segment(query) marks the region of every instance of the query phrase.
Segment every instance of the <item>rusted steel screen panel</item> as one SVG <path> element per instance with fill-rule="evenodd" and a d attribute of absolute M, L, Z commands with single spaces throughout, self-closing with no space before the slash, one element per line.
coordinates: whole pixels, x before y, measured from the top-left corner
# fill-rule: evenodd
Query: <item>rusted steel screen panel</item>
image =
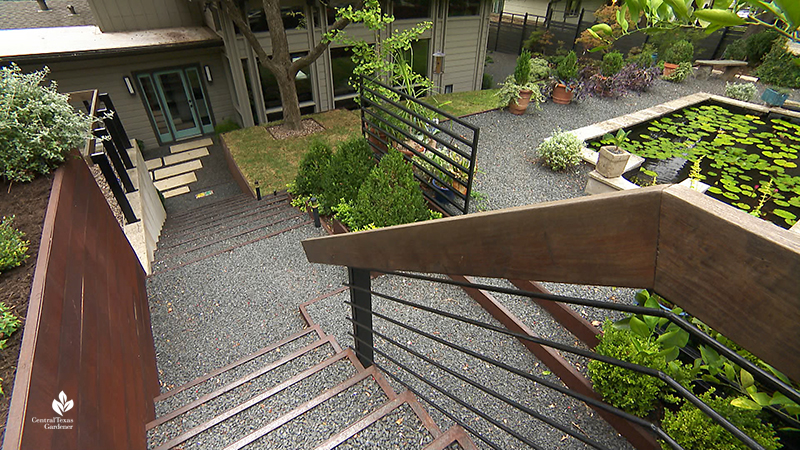
<path fill-rule="evenodd" d="M 662 207 L 655 291 L 794 379 L 800 380 L 800 274 L 800 237 L 693 191 L 678 187 L 665 190 Z"/>
<path fill-rule="evenodd" d="M 43 230 L 42 249 L 38 258 L 7 430 L 3 449 L 88 449 L 95 448 L 146 449 L 144 424 L 154 416 L 153 399 L 159 392 L 144 273 L 136 256 L 82 159 L 72 157 L 56 174 Z"/>

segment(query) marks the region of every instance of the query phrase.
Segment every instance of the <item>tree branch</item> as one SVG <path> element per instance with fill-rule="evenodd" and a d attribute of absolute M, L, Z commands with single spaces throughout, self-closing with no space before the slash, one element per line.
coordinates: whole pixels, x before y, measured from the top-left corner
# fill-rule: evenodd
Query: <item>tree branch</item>
<path fill-rule="evenodd" d="M 330 41 L 323 37 L 317 45 L 306 55 L 293 62 L 289 72 L 296 74 L 301 69 L 307 66 L 318 58 L 325 50 L 329 46 Z M 328 33 L 341 31 L 352 22 L 349 19 L 342 17 L 332 25 L 328 31 Z M 360 9 L 363 8 L 366 2 L 363 0 L 357 5 L 356 9 Z"/>
<path fill-rule="evenodd" d="M 274 64 L 261 45 L 258 39 L 250 28 L 249 23 L 245 21 L 243 13 L 239 7 L 235 4 L 233 0 L 219 0 L 219 2 L 225 12 L 237 26 L 242 34 L 248 42 L 255 52 L 261 64 L 265 66 L 269 70 L 275 74 L 278 69 L 277 65 Z"/>

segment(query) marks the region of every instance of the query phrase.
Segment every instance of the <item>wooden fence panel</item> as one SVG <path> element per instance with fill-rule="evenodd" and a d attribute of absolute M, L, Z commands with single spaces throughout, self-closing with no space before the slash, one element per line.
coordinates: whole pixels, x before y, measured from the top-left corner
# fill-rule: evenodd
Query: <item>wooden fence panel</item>
<path fill-rule="evenodd" d="M 154 417 L 153 399 L 159 392 L 158 381 L 143 269 L 83 160 L 73 157 L 56 172 L 43 230 L 42 245 L 38 259 L 4 444 L 3 449 L 146 449 L 145 423 Z M 58 415 L 53 404 L 62 390 L 74 406 Z M 49 421 L 56 418 L 72 428 L 54 429 Z"/>

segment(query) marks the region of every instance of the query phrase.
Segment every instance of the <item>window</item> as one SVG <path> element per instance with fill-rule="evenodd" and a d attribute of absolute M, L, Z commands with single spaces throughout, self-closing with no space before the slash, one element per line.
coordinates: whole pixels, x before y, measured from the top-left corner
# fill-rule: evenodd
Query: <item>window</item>
<path fill-rule="evenodd" d="M 421 39 L 412 43 L 410 51 L 404 51 L 402 57 L 411 62 L 412 71 L 424 77 L 428 77 L 429 46 L 430 39 Z"/>
<path fill-rule="evenodd" d="M 394 2 L 393 10 L 393 14 L 396 20 L 408 19 L 427 18 L 431 17 L 430 10 L 431 1 L 427 0 L 417 1 L 418 2 L 403 0 L 398 0 Z"/>
<path fill-rule="evenodd" d="M 285 30 L 303 29 L 306 28 L 306 18 L 303 6 L 281 6 L 281 14 Z M 251 30 L 255 32 L 264 32 L 269 31 L 269 29 L 261 1 L 254 1 L 247 2 L 247 17 Z"/>
<path fill-rule="evenodd" d="M 346 100 L 352 99 L 355 95 L 355 89 L 349 84 L 352 73 L 355 68 L 355 64 L 352 60 L 352 51 L 348 48 L 342 47 L 340 48 L 334 48 L 330 49 L 331 59 L 331 66 L 333 82 L 334 98 L 336 108 L 346 108 L 351 103 Z"/>
<path fill-rule="evenodd" d="M 480 6 L 481 4 L 480 0 L 450 0 L 449 7 L 449 11 L 448 16 L 468 16 L 479 15 L 480 11 Z"/>

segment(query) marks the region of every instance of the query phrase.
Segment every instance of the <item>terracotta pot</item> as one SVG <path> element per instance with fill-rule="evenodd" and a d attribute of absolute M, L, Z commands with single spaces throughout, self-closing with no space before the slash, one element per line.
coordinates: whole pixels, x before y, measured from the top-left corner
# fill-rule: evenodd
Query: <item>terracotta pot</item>
<path fill-rule="evenodd" d="M 666 63 L 665 62 L 663 72 L 663 76 L 668 76 L 672 74 L 678 67 L 678 64 Z"/>
<path fill-rule="evenodd" d="M 532 90 L 520 90 L 520 98 L 515 101 L 513 99 L 509 104 L 509 112 L 516 115 L 522 115 L 526 110 L 529 104 L 532 94 Z"/>
<path fill-rule="evenodd" d="M 565 105 L 571 103 L 573 97 L 573 93 L 567 90 L 566 85 L 560 83 L 555 86 L 553 90 L 552 97 L 554 103 L 561 104 Z"/>
<path fill-rule="evenodd" d="M 372 144 L 371 146 L 374 152 L 379 155 L 379 156 L 388 152 L 388 147 L 387 143 L 389 142 L 387 135 L 379 130 L 374 128 L 370 127 L 371 134 L 367 132 L 368 141 Z M 378 135 L 373 137 L 373 134 Z"/>

